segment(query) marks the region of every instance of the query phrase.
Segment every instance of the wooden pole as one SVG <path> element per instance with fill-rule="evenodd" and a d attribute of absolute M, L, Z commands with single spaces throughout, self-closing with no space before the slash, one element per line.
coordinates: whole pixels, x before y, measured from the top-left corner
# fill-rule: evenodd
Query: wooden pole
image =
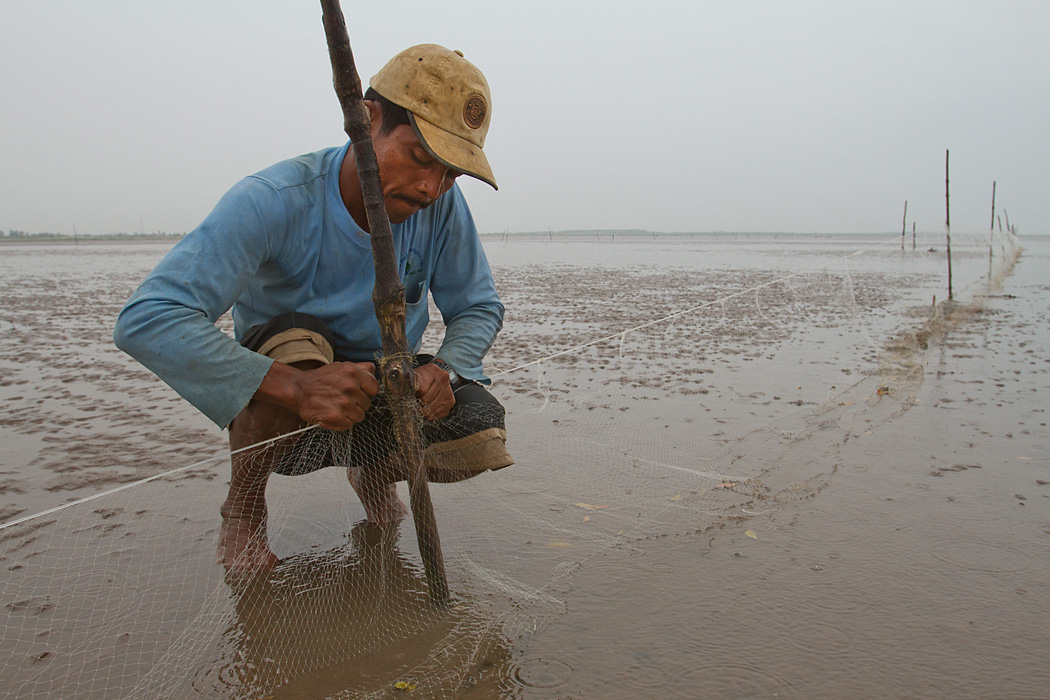
<path fill-rule="evenodd" d="M 913 221 L 913 231 L 912 229 L 913 237 L 913 241 L 912 239 L 913 247 L 913 251 L 916 247 L 916 223 L 917 222 Z"/>
<path fill-rule="evenodd" d="M 996 181 L 993 181 L 992 203 L 991 216 L 990 230 L 994 232 L 995 224 L 995 205 L 996 185 Z"/>
<path fill-rule="evenodd" d="M 989 285 L 991 284 L 991 279 L 994 239 L 995 217 L 995 205 L 996 181 L 993 180 L 992 204 L 989 239 L 989 273 L 988 277 Z"/>
<path fill-rule="evenodd" d="M 902 223 L 902 233 L 901 250 L 904 251 L 905 243 L 906 227 L 906 223 L 907 207 L 908 203 L 906 199 L 904 206 L 904 213 Z"/>
<path fill-rule="evenodd" d="M 392 234 L 384 203 L 378 166 L 370 136 L 370 120 L 364 103 L 361 84 L 353 57 L 339 0 L 321 0 L 324 25 L 333 72 L 334 87 L 344 115 L 344 129 L 352 141 L 369 225 L 376 277 L 373 300 L 382 335 L 383 359 L 380 364 L 382 382 L 395 417 L 395 431 L 401 450 L 401 457 L 409 475 L 410 502 L 420 552 L 432 602 L 444 605 L 450 600 L 435 516 L 426 477 L 415 404 L 412 357 L 407 349 L 405 291 L 397 272 Z"/>
<path fill-rule="evenodd" d="M 945 179 L 946 189 L 946 228 L 947 250 L 948 276 L 948 299 L 953 300 L 952 281 L 951 241 L 950 236 L 950 209 L 949 186 L 949 152 L 946 148 L 946 175 Z"/>

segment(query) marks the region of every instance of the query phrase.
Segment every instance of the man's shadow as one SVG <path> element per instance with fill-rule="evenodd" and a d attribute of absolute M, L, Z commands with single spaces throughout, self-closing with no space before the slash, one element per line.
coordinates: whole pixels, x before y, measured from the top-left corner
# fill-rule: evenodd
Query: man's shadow
<path fill-rule="evenodd" d="M 509 655 L 498 624 L 467 601 L 455 600 L 446 609 L 430 602 L 423 568 L 399 552 L 399 528 L 380 529 L 363 521 L 352 527 L 348 543 L 321 553 L 297 554 L 282 560 L 269 573 L 250 576 L 227 574 L 226 580 L 236 616 L 220 636 L 217 660 L 199 671 L 192 685 L 206 696 L 217 691 L 226 697 L 323 698 L 351 689 L 358 691 L 422 690 L 426 687 L 453 689 L 479 682 L 479 674 L 491 678 Z"/>

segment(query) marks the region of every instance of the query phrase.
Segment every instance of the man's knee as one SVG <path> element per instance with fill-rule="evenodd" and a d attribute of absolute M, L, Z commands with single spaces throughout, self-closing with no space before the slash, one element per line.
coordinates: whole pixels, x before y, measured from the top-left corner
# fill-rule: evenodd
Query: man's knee
<path fill-rule="evenodd" d="M 506 448 L 506 432 L 504 428 L 492 427 L 458 439 L 431 444 L 424 453 L 424 460 L 429 480 L 438 483 L 450 483 L 464 480 L 486 471 L 495 471 L 512 465 L 514 461 Z"/>
<path fill-rule="evenodd" d="M 290 312 L 276 316 L 268 321 L 249 328 L 241 340 L 241 344 L 245 347 L 280 362 L 297 366 L 301 362 L 309 362 L 314 367 L 334 362 L 334 336 L 326 323 L 311 315 L 295 312 Z"/>
<path fill-rule="evenodd" d="M 263 324 L 252 327 L 241 341 L 244 346 L 276 361 L 303 370 L 313 369 L 331 363 L 334 355 L 327 326 L 320 320 L 305 314 L 289 313 L 280 315 Z M 230 426 L 231 444 L 245 446 L 299 429 L 306 424 L 297 415 L 288 409 L 274 405 L 252 400 L 234 419 Z"/>

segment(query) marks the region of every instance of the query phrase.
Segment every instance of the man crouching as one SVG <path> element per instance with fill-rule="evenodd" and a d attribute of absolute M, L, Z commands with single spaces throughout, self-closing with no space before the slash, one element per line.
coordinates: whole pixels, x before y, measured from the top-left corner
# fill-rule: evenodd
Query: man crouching
<path fill-rule="evenodd" d="M 386 527 L 406 514 L 393 484 L 408 477 L 397 464 L 390 409 L 374 375 L 373 361 L 381 354 L 381 336 L 371 297 L 375 276 L 367 218 L 353 152 L 349 143 L 279 163 L 237 183 L 198 227 L 179 242 L 152 271 L 119 314 L 113 340 L 221 427 L 229 427 L 232 454 L 230 491 L 221 509 L 223 523 L 218 550 L 219 562 L 234 569 L 270 568 L 277 560 L 267 541 L 265 488 L 270 472 L 297 475 L 334 465 L 344 466 L 371 522 Z M 370 82 L 365 101 L 407 307 L 406 344 L 417 354 L 429 320 L 428 294 L 432 296 L 447 329 L 435 356 L 415 355 L 416 395 L 423 420 L 424 462 L 431 482 L 455 481 L 514 463 L 507 451 L 503 408 L 485 388 L 482 360 L 502 326 L 504 312 L 468 206 L 455 181 L 463 173 L 497 187 L 482 148 L 489 125 L 491 100 L 485 76 L 459 53 L 434 45 L 418 45 L 396 55 Z M 319 449 L 308 449 L 316 430 L 265 445 L 258 444 L 309 425 L 349 432 Z M 231 308 L 236 339 L 230 339 L 213 324 Z"/>

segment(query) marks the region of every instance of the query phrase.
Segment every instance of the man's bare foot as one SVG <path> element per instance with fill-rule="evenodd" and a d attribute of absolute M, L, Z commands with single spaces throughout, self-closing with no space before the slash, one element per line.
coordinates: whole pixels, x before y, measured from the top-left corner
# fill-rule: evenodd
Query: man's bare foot
<path fill-rule="evenodd" d="M 395 483 L 388 483 L 383 481 L 376 472 L 358 467 L 349 467 L 347 471 L 348 480 L 357 493 L 366 512 L 367 521 L 377 526 L 385 528 L 400 522 L 408 513 L 408 509 L 398 496 Z"/>
<path fill-rule="evenodd" d="M 268 547 L 265 517 L 260 522 L 259 518 L 227 516 L 224 511 L 217 550 L 217 561 L 229 570 L 243 573 L 268 570 L 277 564 L 279 560 Z"/>

